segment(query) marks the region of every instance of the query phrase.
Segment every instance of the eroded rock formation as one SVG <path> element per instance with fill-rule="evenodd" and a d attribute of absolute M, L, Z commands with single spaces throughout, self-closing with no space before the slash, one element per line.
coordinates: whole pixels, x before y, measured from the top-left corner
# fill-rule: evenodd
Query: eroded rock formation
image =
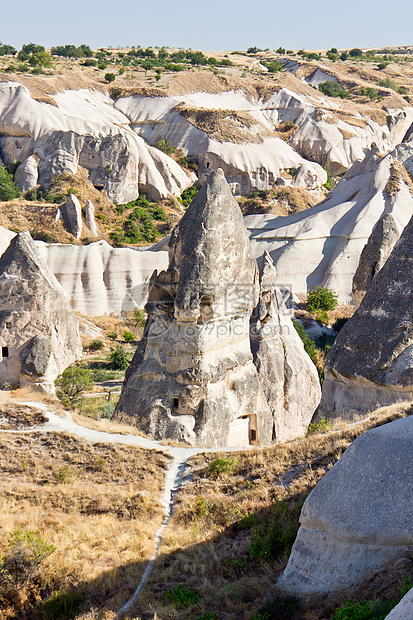
<path fill-rule="evenodd" d="M 249 337 L 249 317 L 257 303 L 259 294 L 258 268 L 251 256 L 249 241 L 240 210 L 231 193 L 222 170 L 213 173 L 193 201 L 170 238 L 170 263 L 167 270 L 153 275 L 150 285 L 148 308 L 150 321 L 144 355 L 138 351 L 141 361 L 125 383 L 115 414 L 116 419 L 126 420 L 157 439 L 171 438 L 193 444 L 217 446 L 269 443 L 272 438 L 272 416 L 264 396 L 252 358 Z"/>
<path fill-rule="evenodd" d="M 27 385 L 49 392 L 54 392 L 54 379 L 69 365 L 81 357 L 82 348 L 78 333 L 78 323 L 63 290 L 45 262 L 41 258 L 28 232 L 24 232 L 15 236 L 0 259 L 0 345 L 1 349 L 0 370 L 0 383 L 11 385 Z"/>
<path fill-rule="evenodd" d="M 360 256 L 359 264 L 353 279 L 352 295 L 356 309 L 357 309 L 366 292 L 377 274 L 384 265 L 400 235 L 400 234 L 392 214 L 386 214 L 378 221 L 371 234 Z"/>
<path fill-rule="evenodd" d="M 290 440 L 305 434 L 312 417 L 320 401 L 321 395 L 320 384 L 316 368 L 304 349 L 303 344 L 291 320 L 290 315 L 282 299 L 281 294 L 276 285 L 276 271 L 270 255 L 265 252 L 260 270 L 260 298 L 259 303 L 253 314 L 251 322 L 251 349 L 262 387 L 273 416 L 273 439 L 279 441 Z"/>
<path fill-rule="evenodd" d="M 339 416 L 350 417 L 368 412 L 382 406 L 413 398 L 413 308 L 411 303 L 413 286 L 413 217 L 406 227 L 384 266 L 380 270 L 355 313 L 342 329 L 326 358 L 322 398 L 319 409 L 319 415 L 331 417 Z"/>
<path fill-rule="evenodd" d="M 277 585 L 287 592 L 298 595 L 324 594 L 353 587 L 390 561 L 399 558 L 410 557 L 413 543 L 413 525 L 411 517 L 411 507 L 413 500 L 413 452 L 411 448 L 413 440 L 413 420 L 411 416 L 371 430 L 357 438 L 331 470 L 318 483 L 305 502 L 300 518 L 301 525 L 286 568 Z"/>

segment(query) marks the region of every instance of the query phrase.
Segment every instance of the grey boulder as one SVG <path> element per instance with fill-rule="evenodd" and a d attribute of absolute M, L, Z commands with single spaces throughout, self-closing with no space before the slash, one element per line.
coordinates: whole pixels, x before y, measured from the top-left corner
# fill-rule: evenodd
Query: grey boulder
<path fill-rule="evenodd" d="M 392 560 L 411 556 L 413 549 L 413 523 L 412 516 L 413 494 L 413 417 L 408 417 L 371 430 L 355 440 L 336 464 L 318 483 L 305 502 L 300 518 L 301 525 L 286 568 L 277 585 L 286 592 L 301 595 L 324 594 L 353 587 Z"/>
<path fill-rule="evenodd" d="M 24 161 L 20 164 L 16 170 L 14 178 L 15 183 L 23 193 L 27 191 L 34 188 L 37 184 L 38 180 L 38 165 L 37 160 L 34 156 L 30 156 Z"/>

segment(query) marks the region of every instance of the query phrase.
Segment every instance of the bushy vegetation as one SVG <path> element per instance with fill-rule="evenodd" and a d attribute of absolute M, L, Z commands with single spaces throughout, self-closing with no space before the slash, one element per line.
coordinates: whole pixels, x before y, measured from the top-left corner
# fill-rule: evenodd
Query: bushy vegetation
<path fill-rule="evenodd" d="M 301 511 L 302 501 L 290 506 L 283 500 L 273 502 L 269 512 L 268 518 L 265 523 L 260 523 L 252 527 L 252 538 L 249 550 L 250 558 L 258 562 L 273 562 L 281 558 L 286 560 L 290 553 L 291 549 L 296 537 L 299 525 L 298 518 Z"/>
<path fill-rule="evenodd" d="M 0 201 L 9 201 L 14 199 L 20 196 L 20 192 L 14 183 L 12 174 L 10 174 L 3 164 L 0 164 Z"/>
<path fill-rule="evenodd" d="M 332 80 L 326 80 L 328 81 L 318 84 L 318 88 L 324 95 L 333 97 L 346 98 L 350 96 L 348 92 L 338 83 Z"/>
<path fill-rule="evenodd" d="M 238 463 L 237 457 L 221 457 L 214 459 L 211 463 L 209 467 L 209 473 L 216 477 L 226 473 L 232 473 L 236 470 Z"/>
<path fill-rule="evenodd" d="M 63 403 L 73 405 L 79 398 L 84 391 L 92 388 L 92 379 L 91 372 L 89 369 L 78 366 L 70 366 L 64 370 L 62 374 L 54 381 L 57 388 L 56 394 Z"/>
<path fill-rule="evenodd" d="M 399 594 L 396 599 L 389 601 L 385 601 L 379 598 L 371 600 L 367 600 L 355 603 L 351 600 L 349 600 L 338 608 L 332 616 L 330 620 L 384 620 L 390 612 L 413 586 L 413 585 L 406 577 L 400 584 Z"/>
<path fill-rule="evenodd" d="M 0 588 L 7 593 L 14 593 L 15 601 L 18 600 L 20 594 L 25 587 L 36 575 L 42 562 L 55 551 L 54 545 L 45 541 L 39 534 L 34 531 L 25 531 L 18 529 L 9 537 L 7 545 L 0 558 Z"/>
<path fill-rule="evenodd" d="M 185 207 L 188 207 L 189 205 L 192 201 L 199 190 L 199 185 L 195 184 L 184 190 L 180 197 L 178 197 L 178 201 Z"/>
<path fill-rule="evenodd" d="M 311 423 L 309 424 L 307 434 L 309 435 L 319 433 L 327 432 L 333 428 L 333 423 L 331 419 L 326 419 L 325 417 L 321 417 L 319 421 L 317 422 Z"/>
<path fill-rule="evenodd" d="M 320 286 L 308 292 L 307 301 L 307 305 L 308 311 L 312 313 L 318 311 L 329 311 L 333 310 L 337 307 L 338 301 L 338 296 L 330 289 L 324 286 Z"/>
<path fill-rule="evenodd" d="M 129 360 L 126 351 L 122 345 L 118 345 L 114 348 L 111 348 L 111 352 L 108 358 L 110 365 L 113 370 L 125 370 L 129 364 Z"/>
<path fill-rule="evenodd" d="M 11 45 L 0 43 L 0 56 L 4 56 L 9 55 L 13 56 L 16 55 L 17 51 L 12 45 Z"/>
<path fill-rule="evenodd" d="M 173 590 L 165 592 L 164 593 L 165 598 L 171 603 L 179 610 L 186 609 L 192 605 L 196 604 L 201 600 L 201 595 L 198 591 L 194 589 L 190 589 L 186 586 L 177 585 Z"/>
<path fill-rule="evenodd" d="M 126 210 L 131 210 L 123 222 L 122 229 L 118 229 L 110 234 L 110 238 L 115 246 L 121 246 L 130 243 L 132 244 L 144 242 L 152 242 L 156 241 L 160 233 L 154 224 L 154 220 L 158 221 L 167 222 L 168 219 L 163 209 L 156 203 L 152 203 L 148 201 L 145 195 L 141 195 L 138 199 L 125 204 L 117 205 L 116 210 L 119 215 L 123 214 Z"/>
<path fill-rule="evenodd" d="M 51 53 L 53 56 L 57 56 L 69 58 L 89 58 L 93 57 L 93 53 L 89 46 L 85 44 L 79 46 L 71 45 L 62 45 L 51 48 Z"/>

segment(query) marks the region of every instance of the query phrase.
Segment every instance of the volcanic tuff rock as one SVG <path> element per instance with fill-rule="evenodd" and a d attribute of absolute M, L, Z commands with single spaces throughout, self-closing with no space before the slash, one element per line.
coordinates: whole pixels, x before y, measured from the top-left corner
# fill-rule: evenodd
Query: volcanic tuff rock
<path fill-rule="evenodd" d="M 392 214 L 386 214 L 378 221 L 371 234 L 360 256 L 359 264 L 353 278 L 352 295 L 356 309 L 357 309 L 366 292 L 373 281 L 375 276 L 384 265 L 400 235 Z"/>
<path fill-rule="evenodd" d="M 154 274 L 151 280 L 147 307 L 151 320 L 143 360 L 125 383 L 115 413 L 115 419 L 124 419 L 158 439 L 171 438 L 193 444 L 220 446 L 270 442 L 272 437 L 272 415 L 266 403 L 252 359 L 249 340 L 249 318 L 259 296 L 258 268 L 251 256 L 248 237 L 239 207 L 233 197 L 222 171 L 212 172 L 170 237 L 170 263 L 167 271 Z"/>
<path fill-rule="evenodd" d="M 85 219 L 85 223 L 87 227 L 94 237 L 98 234 L 94 214 L 95 210 L 92 202 L 89 198 L 86 202 L 84 210 Z"/>
<path fill-rule="evenodd" d="M 69 365 L 81 357 L 82 348 L 78 333 L 78 325 L 63 290 L 45 262 L 40 257 L 28 232 L 23 232 L 15 236 L 0 259 L 0 343 L 2 355 L 0 363 L 0 380 L 2 384 L 34 386 L 44 391 L 54 392 L 54 379 Z"/>
<path fill-rule="evenodd" d="M 79 239 L 82 233 L 82 212 L 80 204 L 78 198 L 74 194 L 70 194 L 66 202 L 59 210 L 62 215 L 68 230 L 72 234 L 75 239 Z"/>
<path fill-rule="evenodd" d="M 53 97 L 55 105 L 39 102 L 32 99 L 27 88 L 15 82 L 0 83 L 0 143 L 3 157 L 6 164 L 16 160 L 22 161 L 35 153 L 39 158 L 39 183 L 46 188 L 53 177 L 62 173 L 76 173 L 78 163 L 90 171 L 90 178 L 96 187 L 106 190 L 110 199 L 118 203 L 136 199 L 143 190 L 151 200 L 157 200 L 171 194 L 180 195 L 193 181 L 172 158 L 158 150 L 148 146 L 129 126 L 129 119 L 113 107 L 113 101 L 108 94 L 89 90 L 67 91 L 58 93 Z"/>
<path fill-rule="evenodd" d="M 253 256 L 258 258 L 267 250 L 271 255 L 277 270 L 279 288 L 284 284 L 295 293 L 304 293 L 320 285 L 324 285 L 336 292 L 342 302 L 351 302 L 352 281 L 359 262 L 360 255 L 369 238 L 376 223 L 385 214 L 391 214 L 399 231 L 403 230 L 413 214 L 413 196 L 407 170 L 413 172 L 413 143 L 399 145 L 392 153 L 383 157 L 378 154 L 377 149 L 372 149 L 363 160 L 356 162 L 332 191 L 327 199 L 309 210 L 286 217 L 278 217 L 271 215 L 251 215 L 245 217 L 245 222 L 250 233 Z"/>
<path fill-rule="evenodd" d="M 413 589 L 410 589 L 395 608 L 392 610 L 388 616 L 386 616 L 385 620 L 411 620 L 413 617 Z"/>
<path fill-rule="evenodd" d="M 37 185 L 38 179 L 38 164 L 36 159 L 34 156 L 30 156 L 21 163 L 16 170 L 14 178 L 15 184 L 20 188 L 23 193 L 33 188 Z"/>
<path fill-rule="evenodd" d="M 352 587 L 392 560 L 411 556 L 413 541 L 413 524 L 411 516 L 411 508 L 413 500 L 413 452 L 411 448 L 413 440 L 413 416 L 368 431 L 355 440 L 336 464 L 321 480 L 310 494 L 303 507 L 300 518 L 301 525 L 286 568 L 277 585 L 285 591 L 297 595 L 323 594 Z"/>
<path fill-rule="evenodd" d="M 251 347 L 253 358 L 266 399 L 273 416 L 273 439 L 279 441 L 287 441 L 306 434 L 308 426 L 321 398 L 321 390 L 317 371 L 315 366 L 304 349 L 303 344 L 293 324 L 276 285 L 276 272 L 270 255 L 265 252 L 260 270 L 260 299 L 251 319 Z"/>
<path fill-rule="evenodd" d="M 385 264 L 375 278 L 356 312 L 339 333 L 333 346 L 326 357 L 325 371 L 319 415 L 347 417 L 364 413 L 381 406 L 413 398 L 413 307 L 411 302 L 413 293 L 413 217 L 412 217 Z"/>

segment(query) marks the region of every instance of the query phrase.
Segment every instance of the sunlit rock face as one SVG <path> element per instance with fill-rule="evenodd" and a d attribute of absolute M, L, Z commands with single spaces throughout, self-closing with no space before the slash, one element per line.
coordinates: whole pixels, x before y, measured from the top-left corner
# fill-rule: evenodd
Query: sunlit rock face
<path fill-rule="evenodd" d="M 15 236 L 0 259 L 0 384 L 28 386 L 47 392 L 54 392 L 54 379 L 68 366 L 81 357 L 82 347 L 78 331 L 78 323 L 62 288 L 44 260 L 40 256 L 29 233 L 23 232 Z"/>
<path fill-rule="evenodd" d="M 265 251 L 260 270 L 260 299 L 251 319 L 251 347 L 254 361 L 265 396 L 273 417 L 273 439 L 277 441 L 287 441 L 306 434 L 308 426 L 321 398 L 320 384 L 316 368 L 306 352 L 277 286 L 277 273 L 269 253 Z"/>
<path fill-rule="evenodd" d="M 250 316 L 259 299 L 259 281 L 257 265 L 251 255 L 249 240 L 240 209 L 232 195 L 222 171 L 218 170 L 211 174 L 170 237 L 170 262 L 167 270 L 153 275 L 150 285 L 148 308 L 149 313 L 144 350 L 138 349 L 125 383 L 115 414 L 116 418 L 126 420 L 157 439 L 171 438 L 193 444 L 217 446 L 269 443 L 272 438 L 272 415 L 264 396 L 252 358 L 249 335 Z"/>
<path fill-rule="evenodd" d="M 342 329 L 326 358 L 324 379 L 319 414 L 324 416 L 349 418 L 372 411 L 378 407 L 413 399 L 413 316 L 411 300 L 413 288 L 412 270 L 413 252 L 413 217 L 404 230 L 386 262 L 375 278 L 354 315 Z"/>

